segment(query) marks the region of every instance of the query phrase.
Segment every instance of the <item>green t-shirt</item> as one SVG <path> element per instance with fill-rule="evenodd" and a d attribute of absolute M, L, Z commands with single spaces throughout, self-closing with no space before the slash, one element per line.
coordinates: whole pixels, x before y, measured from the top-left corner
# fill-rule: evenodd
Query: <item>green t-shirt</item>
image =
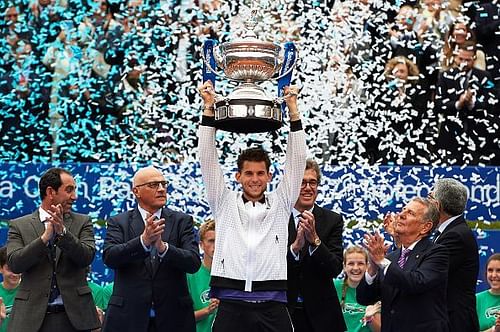
<path fill-rule="evenodd" d="M 194 311 L 199 310 L 204 308 L 208 306 L 210 302 L 209 293 L 210 289 L 209 285 L 210 281 L 210 271 L 202 264 L 200 268 L 196 273 L 192 274 L 187 274 L 187 281 L 190 294 L 194 303 Z M 210 332 L 211 330 L 212 324 L 215 317 L 215 311 L 204 319 L 201 320 L 196 323 L 196 332 Z"/>
<path fill-rule="evenodd" d="M 113 291 L 114 282 L 111 282 L 102 287 L 102 298 L 103 310 L 106 310 L 111 296 Z"/>
<path fill-rule="evenodd" d="M 103 290 L 102 286 L 91 281 L 90 282 L 89 280 L 88 285 L 91 289 L 92 293 L 92 296 L 94 300 L 95 305 L 101 309 L 103 309 L 104 311 L 103 304 L 103 296 L 102 294 Z"/>
<path fill-rule="evenodd" d="M 13 306 L 16 293 L 17 293 L 18 287 L 14 288 L 15 289 L 8 290 L 4 288 L 3 283 L 0 283 L 0 297 L 2 297 L 6 308 L 6 317 L 4 321 L 2 323 L 0 327 L 0 332 L 4 332 L 7 330 L 7 326 L 10 318 L 10 314 Z"/>
<path fill-rule="evenodd" d="M 495 323 L 495 315 L 496 313 L 500 314 L 500 295 L 494 295 L 489 292 L 489 290 L 487 290 L 476 294 L 476 304 L 478 319 L 479 319 L 480 331 L 482 331 L 492 327 Z"/>
<path fill-rule="evenodd" d="M 361 321 L 365 314 L 366 306 L 361 305 L 357 303 L 356 298 L 356 288 L 347 287 L 346 292 L 344 303 L 344 308 L 342 309 L 344 318 L 347 328 L 347 332 L 371 332 L 370 328 L 367 326 L 363 326 Z M 342 300 L 342 296 L 344 280 L 342 279 L 335 279 L 334 283 L 340 303 Z"/>

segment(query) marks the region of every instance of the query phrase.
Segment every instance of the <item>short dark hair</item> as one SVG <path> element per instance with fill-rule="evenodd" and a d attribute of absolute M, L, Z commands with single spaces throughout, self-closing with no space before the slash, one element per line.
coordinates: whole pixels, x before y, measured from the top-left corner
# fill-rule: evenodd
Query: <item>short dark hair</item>
<path fill-rule="evenodd" d="M 467 40 L 462 43 L 463 44 L 458 45 L 458 49 L 472 52 L 475 54 L 476 54 L 477 49 L 477 45 L 475 41 L 471 40 Z"/>
<path fill-rule="evenodd" d="M 269 171 L 271 163 L 268 154 L 265 150 L 260 147 L 255 147 L 244 150 L 239 156 L 237 162 L 238 171 L 241 172 L 243 168 L 244 161 L 259 162 L 265 162 L 266 167 L 267 171 Z"/>
<path fill-rule="evenodd" d="M 40 196 L 42 200 L 46 197 L 46 191 L 48 187 L 50 187 L 57 191 L 62 185 L 61 174 L 65 173 L 71 176 L 73 175 L 67 170 L 62 168 L 53 167 L 47 170 L 41 177 L 39 182 L 39 186 Z"/>
<path fill-rule="evenodd" d="M 317 181 L 320 182 L 321 178 L 321 172 L 318 164 L 314 159 L 310 158 L 306 160 L 306 165 L 305 170 L 311 169 L 317 173 Z"/>
<path fill-rule="evenodd" d="M 6 263 L 7 265 L 7 247 L 5 246 L 1 247 L 0 248 L 0 266 L 3 267 Z"/>

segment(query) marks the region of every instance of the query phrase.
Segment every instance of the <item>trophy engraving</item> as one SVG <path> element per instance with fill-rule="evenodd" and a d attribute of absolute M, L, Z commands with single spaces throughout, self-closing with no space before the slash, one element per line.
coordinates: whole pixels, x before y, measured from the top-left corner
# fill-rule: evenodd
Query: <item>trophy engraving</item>
<path fill-rule="evenodd" d="M 282 124 L 282 115 L 284 107 L 283 87 L 290 84 L 291 76 L 297 61 L 297 51 L 293 42 L 288 42 L 283 46 L 276 43 L 259 40 L 254 31 L 257 22 L 256 17 L 257 11 L 254 6 L 245 21 L 245 30 L 242 37 L 236 40 L 218 45 L 216 40 L 206 40 L 203 46 L 203 81 L 210 80 L 215 87 L 215 81 L 217 76 L 241 83 L 226 97 L 216 93 L 215 100 L 215 126 L 219 129 L 240 133 L 250 133 L 265 132 L 279 129 Z M 271 80 L 278 80 L 278 92 L 276 97 L 269 96 L 264 89 L 256 83 Z M 218 72 L 217 68 L 223 70 Z"/>

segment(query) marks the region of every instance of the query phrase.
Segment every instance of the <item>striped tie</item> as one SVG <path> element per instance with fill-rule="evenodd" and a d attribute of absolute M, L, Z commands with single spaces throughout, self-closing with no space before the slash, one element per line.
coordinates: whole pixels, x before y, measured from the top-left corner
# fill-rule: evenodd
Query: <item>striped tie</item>
<path fill-rule="evenodd" d="M 398 265 L 401 267 L 399 268 L 403 268 L 406 262 L 408 256 L 411 251 L 410 249 L 403 249 L 400 258 L 398 260 Z"/>

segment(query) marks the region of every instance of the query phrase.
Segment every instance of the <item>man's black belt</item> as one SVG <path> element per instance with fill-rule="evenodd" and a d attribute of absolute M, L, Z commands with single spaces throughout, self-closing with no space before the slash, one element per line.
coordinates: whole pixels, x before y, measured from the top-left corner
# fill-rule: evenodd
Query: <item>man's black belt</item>
<path fill-rule="evenodd" d="M 57 313 L 65 312 L 65 308 L 64 305 L 60 304 L 55 304 L 57 305 L 49 305 L 48 304 L 46 313 L 50 314 Z"/>

